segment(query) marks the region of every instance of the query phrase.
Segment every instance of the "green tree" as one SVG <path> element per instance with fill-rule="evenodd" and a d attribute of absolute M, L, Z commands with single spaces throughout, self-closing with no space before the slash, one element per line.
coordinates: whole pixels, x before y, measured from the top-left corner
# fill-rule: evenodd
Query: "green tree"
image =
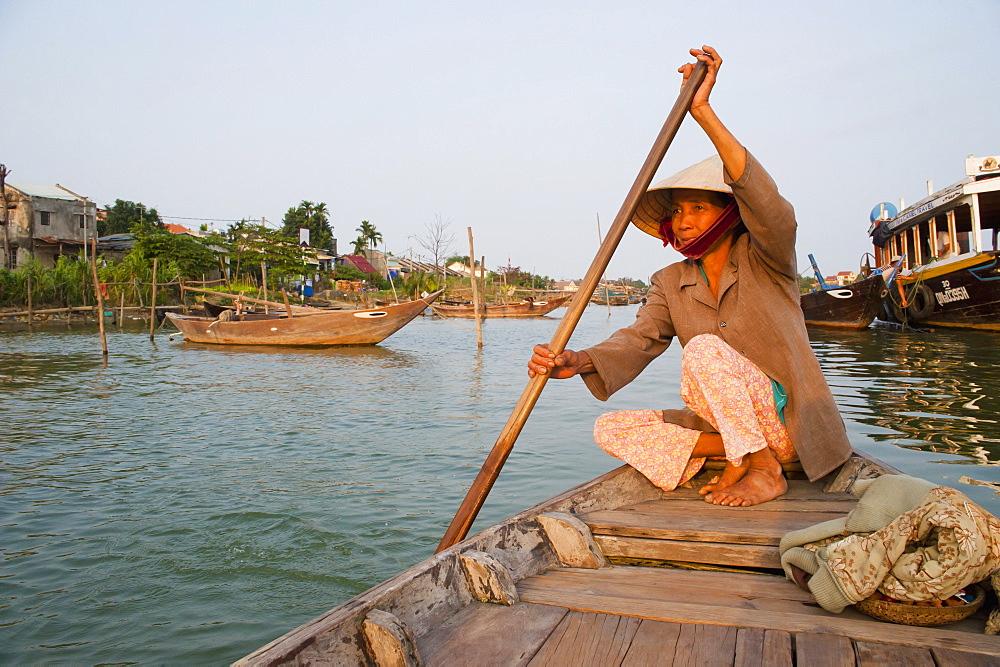
<path fill-rule="evenodd" d="M 159 258 L 163 262 L 175 262 L 183 278 L 194 278 L 210 271 L 217 267 L 216 254 L 201 241 L 186 234 L 173 234 L 163 229 L 137 229 L 135 245 L 133 251 L 145 259 Z"/>
<path fill-rule="evenodd" d="M 283 219 L 283 225 L 280 231 L 281 235 L 297 244 L 299 236 L 299 229 L 304 227 L 310 229 L 310 246 L 316 248 L 331 249 L 333 245 L 333 230 L 329 222 L 329 214 L 326 204 L 322 202 L 316 203 L 304 200 L 296 207 L 289 207 Z"/>
<path fill-rule="evenodd" d="M 97 225 L 98 236 L 103 236 L 114 234 L 121 234 L 133 232 L 133 227 L 138 226 L 138 229 L 151 232 L 157 229 L 166 229 L 156 209 L 147 207 L 141 203 L 116 199 L 114 205 L 107 209 L 107 215 L 105 220 L 98 220 Z"/>
<path fill-rule="evenodd" d="M 799 275 L 798 278 L 798 285 L 800 294 L 808 293 L 818 287 L 818 282 L 815 277 Z"/>
<path fill-rule="evenodd" d="M 364 239 L 367 247 L 373 249 L 377 246 L 378 242 L 382 241 L 382 234 L 378 232 L 375 226 L 367 220 L 363 220 L 360 225 L 356 230 L 360 233 L 360 238 Z"/>
<path fill-rule="evenodd" d="M 241 270 L 256 274 L 261 263 L 265 263 L 274 272 L 285 275 L 306 274 L 307 266 L 303 249 L 293 240 L 288 239 L 280 230 L 274 230 L 259 224 L 250 222 L 244 219 L 230 226 L 224 234 L 209 238 L 219 242 L 228 250 L 231 263 L 235 263 L 235 276 L 239 275 Z"/>
<path fill-rule="evenodd" d="M 337 265 L 333 273 L 333 280 L 345 280 L 358 281 L 367 280 L 367 275 L 353 265 Z"/>

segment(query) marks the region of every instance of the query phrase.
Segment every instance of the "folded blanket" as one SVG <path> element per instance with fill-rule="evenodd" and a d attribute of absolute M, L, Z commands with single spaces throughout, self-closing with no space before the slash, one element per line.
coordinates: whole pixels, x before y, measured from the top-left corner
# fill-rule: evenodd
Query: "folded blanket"
<path fill-rule="evenodd" d="M 885 475 L 875 479 L 856 482 L 853 492 L 860 497 L 857 507 L 846 517 L 788 533 L 780 542 L 781 562 L 787 577 L 791 578 L 791 564 L 811 574 L 808 585 L 818 603 L 828 611 L 839 613 L 846 607 L 867 598 L 877 590 L 894 599 L 915 602 L 947 599 L 968 585 L 984 580 L 1000 568 L 1000 521 L 958 491 L 904 475 Z"/>

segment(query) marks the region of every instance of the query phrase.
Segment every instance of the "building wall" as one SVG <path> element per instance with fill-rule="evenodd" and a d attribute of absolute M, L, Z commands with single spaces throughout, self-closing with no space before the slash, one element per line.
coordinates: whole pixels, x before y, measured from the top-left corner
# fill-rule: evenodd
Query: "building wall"
<path fill-rule="evenodd" d="M 81 229 L 81 217 L 84 213 L 84 201 L 29 196 L 7 186 L 8 212 L 8 236 L 14 268 L 27 261 L 33 256 L 45 267 L 54 266 L 56 258 L 61 254 L 77 254 L 87 241 L 95 236 L 95 224 L 96 204 L 89 203 L 85 225 Z M 3 258 L 3 266 L 7 266 L 7 258 Z"/>

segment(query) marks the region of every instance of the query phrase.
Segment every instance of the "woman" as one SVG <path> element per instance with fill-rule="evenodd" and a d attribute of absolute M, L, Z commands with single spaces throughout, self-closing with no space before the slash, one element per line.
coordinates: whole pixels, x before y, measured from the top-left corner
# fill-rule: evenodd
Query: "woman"
<path fill-rule="evenodd" d="M 770 177 L 718 118 L 709 101 L 722 61 L 714 48 L 691 49 L 691 54 L 709 68 L 690 105 L 690 114 L 708 136 L 719 154 L 652 187 L 645 195 L 633 223 L 681 252 L 687 258 L 655 273 L 647 304 L 640 308 L 635 323 L 589 349 L 554 354 L 544 345 L 537 345 L 528 364 L 529 377 L 543 372 L 556 380 L 581 375 L 591 392 L 602 401 L 632 380 L 677 337 L 683 347 L 681 392 L 685 409 L 622 411 L 601 416 L 595 429 L 595 440 L 607 451 L 631 464 L 667 491 L 693 477 L 707 457 L 726 457 L 725 470 L 700 490 L 709 503 L 732 506 L 748 506 L 771 500 L 788 490 L 780 463 L 799 459 L 809 479 L 814 481 L 839 467 L 852 453 L 841 416 L 809 343 L 800 307 L 794 252 L 796 223 L 791 205 L 782 198 Z M 678 69 L 686 83 L 695 65 L 690 62 Z"/>

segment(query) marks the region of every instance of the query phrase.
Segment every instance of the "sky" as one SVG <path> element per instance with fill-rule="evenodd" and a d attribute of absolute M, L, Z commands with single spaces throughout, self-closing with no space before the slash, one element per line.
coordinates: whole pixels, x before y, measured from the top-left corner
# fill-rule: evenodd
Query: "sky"
<path fill-rule="evenodd" d="M 679 92 L 678 66 L 691 60 L 688 49 L 710 43 L 725 60 L 711 100 L 719 116 L 765 167 L 798 213 L 798 268 L 807 274 L 811 252 L 826 275 L 857 268 L 869 245 L 869 212 L 881 201 L 913 203 L 926 195 L 928 179 L 937 189 L 962 179 L 966 155 L 1000 155 L 1000 54 L 1000 0 L 826 2 L 524 1 L 224 2 L 220 1 L 0 0 L 0 161 L 10 169 L 9 182 L 64 186 L 105 206 L 120 198 L 155 207 L 167 222 L 220 230 L 244 216 L 279 226 L 286 210 L 304 200 L 326 202 L 341 252 L 348 250 L 362 219 L 375 225 L 393 254 L 428 257 L 417 241 L 438 220 L 449 224 L 455 254 L 468 255 L 467 227 L 489 269 L 509 264 L 556 279 L 582 279 L 609 230 Z M 611 261 L 607 276 L 644 279 L 681 256 L 631 226 Z M 710 142 L 689 117 L 670 146 L 654 183 L 714 153 Z"/>

